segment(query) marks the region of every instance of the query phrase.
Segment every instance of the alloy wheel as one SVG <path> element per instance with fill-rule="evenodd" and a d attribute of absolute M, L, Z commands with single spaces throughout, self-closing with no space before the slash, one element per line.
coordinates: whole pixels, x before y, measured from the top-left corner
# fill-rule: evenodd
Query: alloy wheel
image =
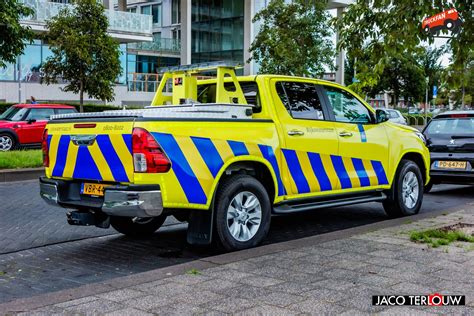
<path fill-rule="evenodd" d="M 256 195 L 248 191 L 240 192 L 234 197 L 229 205 L 227 212 L 227 228 L 235 240 L 242 242 L 248 241 L 255 236 L 260 226 L 262 218 L 262 211 L 261 204 Z"/>
<path fill-rule="evenodd" d="M 414 172 L 410 171 L 405 174 L 405 175 L 403 179 L 402 196 L 404 205 L 408 208 L 410 209 L 414 208 L 418 200 L 419 196 L 419 186 L 418 179 L 415 174 Z"/>

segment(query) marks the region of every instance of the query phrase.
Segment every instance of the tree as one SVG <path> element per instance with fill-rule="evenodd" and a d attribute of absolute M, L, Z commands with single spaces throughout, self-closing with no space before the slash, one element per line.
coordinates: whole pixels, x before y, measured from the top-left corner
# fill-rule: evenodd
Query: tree
<path fill-rule="evenodd" d="M 472 11 L 474 3 L 470 0 L 447 0 L 419 1 L 415 3 L 411 0 L 356 0 L 356 2 L 348 7 L 342 18 L 333 20 L 335 26 L 340 35 L 339 39 L 338 48 L 347 49 L 357 60 L 356 66 L 358 83 L 355 88 L 359 89 L 369 86 L 375 86 L 380 79 L 385 68 L 393 58 L 400 59 L 407 55 L 417 54 L 423 48 L 419 45 L 423 42 L 434 43 L 434 36 L 423 33 L 421 25 L 423 19 L 452 7 L 456 8 L 464 22 L 458 33 L 453 34 L 449 40 L 448 45 L 453 56 L 453 63 L 457 68 L 466 66 L 469 62 L 474 43 L 473 29 L 474 25 Z"/>
<path fill-rule="evenodd" d="M 424 48 L 416 57 L 418 62 L 423 70 L 425 78 L 428 78 L 428 98 L 429 100 L 433 99 L 433 92 L 432 87 L 437 85 L 438 89 L 442 84 L 442 76 L 443 68 L 440 61 L 441 57 L 445 53 L 446 49 L 445 47 L 441 48 Z"/>
<path fill-rule="evenodd" d="M 27 43 L 33 39 L 33 34 L 30 28 L 20 24 L 20 16 L 27 16 L 33 14 L 33 10 L 26 6 L 16 0 L 0 0 L 0 68 L 6 67 L 6 63 L 13 63 L 18 55 L 22 54 Z"/>
<path fill-rule="evenodd" d="M 376 85 L 363 87 L 363 89 L 370 97 L 385 91 L 390 91 L 392 98 L 392 106 L 396 107 L 401 96 L 407 102 L 418 102 L 423 100 L 426 86 L 424 72 L 421 66 L 417 62 L 414 56 L 407 56 L 402 59 L 398 59 L 392 58 L 389 63 L 385 66 L 381 76 Z"/>
<path fill-rule="evenodd" d="M 57 83 L 59 79 L 65 80 L 67 83 L 63 90 L 80 94 L 80 111 L 83 112 L 83 100 L 85 92 L 92 98 L 110 101 L 114 100 L 114 82 L 121 73 L 119 44 L 107 34 L 108 21 L 105 15 L 103 6 L 94 0 L 77 0 L 75 6 L 72 10 L 64 9 L 56 16 L 47 22 L 48 32 L 46 38 L 51 48 L 53 55 L 48 58 L 44 66 L 44 83 Z"/>
<path fill-rule="evenodd" d="M 296 0 L 286 4 L 284 0 L 272 0 L 267 7 L 257 13 L 253 19 L 253 23 L 262 22 L 260 30 L 250 48 L 252 56 L 249 61 L 253 59 L 260 64 L 260 72 L 265 73 L 305 76 L 321 76 L 325 70 L 324 65 L 332 70 L 334 59 L 334 48 L 330 38 L 331 32 L 328 26 L 330 20 L 329 15 L 325 9 L 327 1 L 314 1 Z"/>

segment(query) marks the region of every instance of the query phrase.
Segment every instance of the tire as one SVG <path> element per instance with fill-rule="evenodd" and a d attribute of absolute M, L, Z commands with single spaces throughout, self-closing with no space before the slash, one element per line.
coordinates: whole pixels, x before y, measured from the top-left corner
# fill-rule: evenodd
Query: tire
<path fill-rule="evenodd" d="M 431 190 L 433 186 L 433 184 L 434 183 L 430 182 L 425 186 L 424 187 L 424 193 L 429 193 Z"/>
<path fill-rule="evenodd" d="M 394 181 L 391 188 L 388 193 L 388 198 L 383 203 L 384 208 L 387 215 L 392 218 L 414 215 L 419 212 L 422 204 L 423 196 L 423 178 L 420 169 L 417 164 L 410 160 L 401 160 L 396 173 Z"/>
<path fill-rule="evenodd" d="M 113 228 L 119 232 L 125 235 L 132 237 L 144 237 L 152 235 L 154 232 L 160 228 L 166 219 L 167 216 L 162 215 L 157 217 L 151 218 L 140 218 L 134 222 L 132 217 L 127 217 L 111 216 L 110 223 Z"/>
<path fill-rule="evenodd" d="M 451 29 L 455 28 L 455 22 L 452 20 L 446 20 L 444 24 L 445 26 L 448 30 L 453 30 Z"/>
<path fill-rule="evenodd" d="M 1 133 L 0 136 L 0 151 L 9 151 L 15 149 L 16 145 L 16 143 L 15 139 L 12 134 L 6 133 Z"/>
<path fill-rule="evenodd" d="M 252 177 L 247 175 L 234 175 L 224 180 L 219 186 L 214 203 L 214 213 L 218 244 L 223 248 L 230 251 L 244 249 L 254 247 L 261 243 L 268 233 L 270 227 L 271 217 L 271 203 L 267 192 L 264 187 L 259 181 Z"/>
<path fill-rule="evenodd" d="M 425 26 L 424 31 L 424 33 L 428 35 L 429 33 L 430 35 L 430 30 L 429 26 Z"/>

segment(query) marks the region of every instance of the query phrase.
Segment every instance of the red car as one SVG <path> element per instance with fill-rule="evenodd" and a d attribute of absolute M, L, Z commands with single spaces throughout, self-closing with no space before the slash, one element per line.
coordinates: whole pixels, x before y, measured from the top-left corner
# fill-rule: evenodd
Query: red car
<path fill-rule="evenodd" d="M 27 147 L 40 147 L 43 133 L 45 126 L 51 115 L 71 113 L 77 112 L 75 108 L 71 106 L 56 104 L 18 104 L 12 106 L 0 116 L 0 151 L 8 151 L 16 148 Z"/>
<path fill-rule="evenodd" d="M 456 32 L 459 28 L 462 22 L 456 9 L 452 8 L 427 18 L 423 19 L 422 27 L 425 33 L 430 33 L 434 34 L 442 29 L 447 29 Z"/>

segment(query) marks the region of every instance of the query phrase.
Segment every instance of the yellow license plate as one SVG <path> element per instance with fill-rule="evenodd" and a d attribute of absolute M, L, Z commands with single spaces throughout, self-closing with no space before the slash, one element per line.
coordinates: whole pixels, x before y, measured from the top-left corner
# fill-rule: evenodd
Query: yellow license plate
<path fill-rule="evenodd" d="M 465 169 L 466 167 L 466 161 L 438 161 L 437 163 L 437 167 L 439 168 L 450 169 Z"/>
<path fill-rule="evenodd" d="M 81 194 L 98 196 L 102 196 L 104 195 L 105 187 L 108 185 L 89 183 L 83 183 L 81 190 Z"/>

